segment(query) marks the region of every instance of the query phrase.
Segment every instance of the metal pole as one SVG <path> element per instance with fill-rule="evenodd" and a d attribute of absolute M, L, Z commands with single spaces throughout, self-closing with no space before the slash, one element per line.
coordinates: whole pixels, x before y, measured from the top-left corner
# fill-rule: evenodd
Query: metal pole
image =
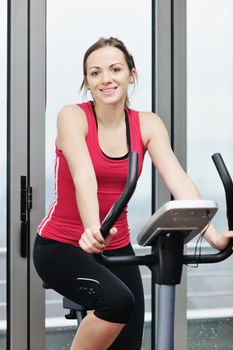
<path fill-rule="evenodd" d="M 157 345 L 156 350 L 174 350 L 174 327 L 175 305 L 175 295 L 176 285 L 160 285 L 158 292 L 158 306 L 157 339 Z"/>

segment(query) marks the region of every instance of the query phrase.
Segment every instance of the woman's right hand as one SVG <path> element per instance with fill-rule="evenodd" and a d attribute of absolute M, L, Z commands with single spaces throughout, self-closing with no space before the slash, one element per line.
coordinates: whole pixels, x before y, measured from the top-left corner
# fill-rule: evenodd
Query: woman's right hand
<path fill-rule="evenodd" d="M 117 231 L 116 227 L 113 227 L 109 232 L 108 236 L 104 239 L 102 235 L 101 234 L 100 229 L 96 227 L 92 227 L 90 228 L 86 228 L 79 241 L 79 244 L 82 249 L 86 252 L 92 254 L 97 253 L 102 253 L 104 249 L 109 243 Z"/>

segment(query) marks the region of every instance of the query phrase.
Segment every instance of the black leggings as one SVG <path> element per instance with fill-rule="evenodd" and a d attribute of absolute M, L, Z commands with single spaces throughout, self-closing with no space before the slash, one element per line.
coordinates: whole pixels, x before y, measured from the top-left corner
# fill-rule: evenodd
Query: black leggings
<path fill-rule="evenodd" d="M 98 263 L 91 254 L 84 252 L 81 248 L 68 244 L 41 237 L 38 234 L 35 240 L 33 256 L 35 267 L 42 280 L 52 287 L 56 291 L 62 295 L 84 306 L 90 310 L 94 310 L 94 314 L 98 317 L 109 322 L 122 323 L 126 324 L 118 337 L 110 347 L 109 350 L 140 350 L 142 338 L 144 321 L 144 299 L 142 283 L 139 268 L 136 266 L 106 267 Z M 108 256 L 133 255 L 134 252 L 130 244 L 127 246 L 116 250 L 106 251 L 103 253 Z"/>

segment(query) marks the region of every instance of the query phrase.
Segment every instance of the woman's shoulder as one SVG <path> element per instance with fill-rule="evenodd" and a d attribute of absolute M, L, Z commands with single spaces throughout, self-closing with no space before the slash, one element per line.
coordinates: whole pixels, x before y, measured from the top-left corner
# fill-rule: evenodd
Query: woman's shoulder
<path fill-rule="evenodd" d="M 139 112 L 139 117 L 141 130 L 143 135 L 148 139 L 152 138 L 150 137 L 152 136 L 159 132 L 163 129 L 165 128 L 165 126 L 162 120 L 156 113 L 150 112 Z"/>
<path fill-rule="evenodd" d="M 66 105 L 61 108 L 58 113 L 57 118 L 57 132 L 56 143 L 58 148 L 61 149 L 60 140 L 63 136 L 61 135 L 71 135 L 74 133 L 81 135 L 85 138 L 87 134 L 88 130 L 88 125 L 85 112 L 79 105 L 75 104 L 74 105 L 70 104 L 72 105 Z"/>
<path fill-rule="evenodd" d="M 85 115 L 84 109 L 81 106 L 81 104 L 67 104 L 60 108 L 60 110 L 58 112 L 58 117 L 63 118 L 66 116 L 68 119 L 68 117 L 72 118 L 72 116 L 77 115 L 81 115 L 79 116 Z"/>
<path fill-rule="evenodd" d="M 145 111 L 140 111 L 129 108 L 129 110 L 131 113 L 132 114 L 137 114 L 139 118 L 140 124 L 142 124 L 146 126 L 149 125 L 154 124 L 154 125 L 159 123 L 161 120 L 161 119 L 156 113 Z"/>
<path fill-rule="evenodd" d="M 57 117 L 57 122 L 58 126 L 61 125 L 69 123 L 70 124 L 71 123 L 77 125 L 83 125 L 83 126 L 87 125 L 86 116 L 84 109 L 79 105 L 77 104 L 72 104 L 68 105 L 64 105 L 59 111 Z"/>
<path fill-rule="evenodd" d="M 158 123 L 161 119 L 157 114 L 153 112 L 143 111 L 139 111 L 139 117 L 142 122 L 147 123 Z"/>

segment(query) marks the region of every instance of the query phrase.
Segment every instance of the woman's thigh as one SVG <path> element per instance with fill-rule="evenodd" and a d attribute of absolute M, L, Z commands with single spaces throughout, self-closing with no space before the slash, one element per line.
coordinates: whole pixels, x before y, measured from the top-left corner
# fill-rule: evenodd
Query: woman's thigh
<path fill-rule="evenodd" d="M 69 244 L 58 242 L 37 236 L 34 246 L 34 262 L 36 269 L 42 280 L 59 293 L 75 302 L 84 305 L 87 309 L 94 310 L 97 317 L 112 322 L 126 323 L 133 311 L 134 305 L 134 297 L 129 287 L 118 278 L 114 273 L 104 266 L 98 263 L 93 256 L 83 251 L 82 249 Z"/>

